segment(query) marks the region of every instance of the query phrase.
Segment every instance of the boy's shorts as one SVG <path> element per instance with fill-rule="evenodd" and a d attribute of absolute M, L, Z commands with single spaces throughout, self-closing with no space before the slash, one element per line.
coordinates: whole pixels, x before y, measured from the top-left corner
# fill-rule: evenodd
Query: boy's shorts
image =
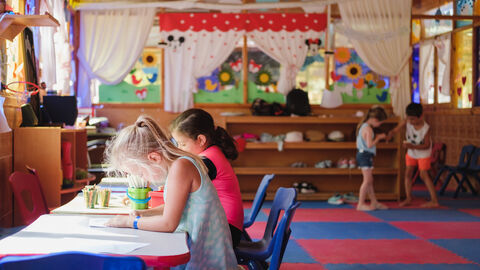
<path fill-rule="evenodd" d="M 406 155 L 406 166 L 418 166 L 418 169 L 421 170 L 429 170 L 431 167 L 431 161 L 430 157 L 417 159 L 413 158 L 407 154 Z"/>
<path fill-rule="evenodd" d="M 374 154 L 370 152 L 366 151 L 362 151 L 364 152 L 357 152 L 356 157 L 357 167 L 362 169 L 363 168 L 373 168 L 373 160 Z"/>

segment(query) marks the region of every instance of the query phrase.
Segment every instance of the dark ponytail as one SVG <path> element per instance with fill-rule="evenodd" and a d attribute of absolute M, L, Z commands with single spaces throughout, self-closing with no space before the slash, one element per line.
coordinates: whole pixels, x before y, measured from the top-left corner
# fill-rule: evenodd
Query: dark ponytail
<path fill-rule="evenodd" d="M 238 157 L 238 151 L 237 151 L 234 139 L 228 134 L 226 130 L 221 127 L 215 127 L 214 121 L 211 115 L 207 112 L 201 109 L 194 108 L 185 111 L 172 121 L 170 128 L 171 131 L 177 131 L 194 140 L 196 140 L 199 135 L 204 135 L 206 138 L 209 146 L 216 145 L 219 147 L 227 158 L 233 160 Z"/>
<path fill-rule="evenodd" d="M 236 145 L 234 140 L 227 132 L 224 128 L 217 126 L 215 130 L 215 135 L 213 139 L 213 144 L 216 145 L 221 148 L 221 149 L 223 153 L 226 157 L 227 159 L 234 160 L 238 157 L 238 153 Z"/>

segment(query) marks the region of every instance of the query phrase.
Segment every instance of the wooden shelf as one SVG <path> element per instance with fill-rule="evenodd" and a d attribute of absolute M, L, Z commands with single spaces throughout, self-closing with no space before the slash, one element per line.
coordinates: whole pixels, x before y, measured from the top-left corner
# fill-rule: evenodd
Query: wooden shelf
<path fill-rule="evenodd" d="M 10 14 L 4 15 L 0 21 L 0 38 L 4 38 L 12 41 L 25 27 L 30 26 L 46 26 L 55 27 L 60 26 L 59 22 L 52 16 L 48 12 L 44 15 L 30 15 Z"/>
<path fill-rule="evenodd" d="M 317 193 L 307 194 L 298 193 L 297 196 L 297 200 L 301 201 L 318 200 L 326 200 L 331 197 L 334 193 L 318 192 Z M 377 199 L 382 200 L 396 200 L 398 199 L 397 194 L 393 193 L 376 193 L 376 195 Z M 255 193 L 242 193 L 242 199 L 245 200 L 253 200 L 255 196 Z M 266 196 L 266 200 L 273 200 L 275 195 L 275 193 L 268 192 Z"/>
<path fill-rule="evenodd" d="M 356 142 L 308 142 L 288 143 L 288 142 L 283 145 L 283 149 L 356 149 Z M 275 142 L 262 143 L 260 142 L 248 142 L 246 145 L 246 149 L 254 149 L 259 150 L 264 149 L 269 150 L 278 148 L 278 144 Z M 396 143 L 381 143 L 377 145 L 377 149 L 389 149 L 396 150 L 399 144 Z"/>
<path fill-rule="evenodd" d="M 353 169 L 331 168 L 303 168 L 281 167 L 235 167 L 234 170 L 237 175 L 262 175 L 266 174 L 289 175 L 362 175 L 361 169 Z M 395 175 L 398 173 L 398 169 L 392 168 L 373 168 L 373 175 Z"/>
<path fill-rule="evenodd" d="M 279 116 L 234 116 L 232 117 L 226 117 L 224 121 L 228 124 L 232 123 L 239 124 L 243 123 L 244 124 L 276 124 L 274 123 L 283 124 L 358 124 L 362 118 L 352 117 L 325 117 L 309 116 L 301 117 Z M 390 123 L 394 124 L 398 123 L 399 118 L 395 117 L 391 117 L 384 121 L 384 123 Z"/>
<path fill-rule="evenodd" d="M 75 183 L 83 184 L 84 185 L 88 185 L 90 182 L 95 180 L 96 178 L 96 176 L 90 173 L 89 173 L 87 177 L 88 178 L 82 179 L 77 179 L 76 178 Z"/>

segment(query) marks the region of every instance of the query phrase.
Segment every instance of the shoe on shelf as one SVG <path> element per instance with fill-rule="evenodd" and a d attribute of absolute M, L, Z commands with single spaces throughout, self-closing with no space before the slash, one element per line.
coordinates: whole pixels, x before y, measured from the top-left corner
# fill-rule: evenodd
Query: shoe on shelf
<path fill-rule="evenodd" d="M 327 168 L 326 163 L 325 165 L 325 161 L 319 161 L 321 162 L 317 162 L 314 166 L 316 168 Z"/>
<path fill-rule="evenodd" d="M 343 197 L 340 193 L 336 193 L 331 197 L 329 198 L 327 202 L 330 204 L 335 205 L 340 205 L 344 203 L 344 201 Z"/>
<path fill-rule="evenodd" d="M 300 182 L 300 193 L 305 194 L 310 194 L 315 193 L 317 192 L 317 188 L 310 183 L 306 182 L 302 182 L 301 184 Z"/>
<path fill-rule="evenodd" d="M 332 164 L 333 165 L 331 160 L 325 160 L 324 163 L 325 161 L 326 168 L 332 168 Z"/>
<path fill-rule="evenodd" d="M 307 164 L 303 162 L 295 162 L 290 165 L 290 166 L 294 168 L 303 168 L 307 167 Z"/>
<path fill-rule="evenodd" d="M 350 192 L 345 194 L 344 193 L 343 198 L 344 202 L 349 203 L 357 203 L 358 201 L 358 197 L 357 197 L 352 193 L 354 192 Z"/>
<path fill-rule="evenodd" d="M 344 158 L 340 158 L 338 162 L 337 163 L 337 167 L 340 168 L 344 168 L 342 169 L 349 168 L 349 162 L 348 160 Z"/>
<path fill-rule="evenodd" d="M 352 169 L 356 168 L 356 160 L 353 158 L 351 158 L 348 162 L 349 168 Z"/>

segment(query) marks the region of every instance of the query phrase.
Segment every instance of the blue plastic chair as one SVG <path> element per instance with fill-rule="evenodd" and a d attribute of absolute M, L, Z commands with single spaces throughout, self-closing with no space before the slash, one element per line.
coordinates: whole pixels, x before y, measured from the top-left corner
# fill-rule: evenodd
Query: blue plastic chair
<path fill-rule="evenodd" d="M 294 214 L 300 203 L 296 201 L 296 190 L 293 188 L 279 188 L 275 196 L 270 212 L 264 234 L 262 239 L 253 242 L 249 241 L 241 240 L 239 244 L 235 249 L 238 262 L 243 265 L 247 265 L 251 269 L 279 269 L 283 256 L 285 250 L 291 233 L 290 226 Z M 269 268 L 266 262 L 267 258 L 271 258 Z M 284 212 L 279 223 L 278 220 L 282 211 Z"/>
<path fill-rule="evenodd" d="M 450 166 L 446 165 L 441 168 L 436 177 L 434 181 L 434 186 L 438 182 L 440 177 L 444 173 L 442 172 L 449 171 L 442 186 L 439 193 L 443 195 L 452 177 L 456 180 L 457 184 L 460 184 L 460 180 L 456 174 L 467 169 L 470 163 L 472 155 L 475 150 L 475 145 L 467 145 L 462 147 L 462 149 L 457 166 Z M 465 190 L 462 185 L 459 185 L 461 190 Z M 459 194 L 457 193 L 453 196 L 455 197 Z"/>
<path fill-rule="evenodd" d="M 469 176 L 473 176 L 476 180 L 480 182 L 480 175 L 479 177 L 480 169 L 480 148 L 476 148 L 471 156 L 470 160 L 469 165 L 466 169 L 459 169 L 455 172 L 462 175 L 462 177 L 455 192 L 454 197 L 456 198 L 461 189 L 463 189 L 463 184 L 466 182 L 467 185 L 473 194 L 476 195 L 477 193 L 469 179 Z"/>
<path fill-rule="evenodd" d="M 246 240 L 251 241 L 251 239 L 245 229 L 250 227 L 254 222 L 265 200 L 267 187 L 269 186 L 270 182 L 274 179 L 275 175 L 276 174 L 268 174 L 263 177 L 263 178 L 258 188 L 252 204 L 252 208 L 250 214 L 247 216 L 245 216 L 243 225 L 242 238 Z"/>
<path fill-rule="evenodd" d="M 135 257 L 110 256 L 83 252 L 61 252 L 44 255 L 24 256 L 8 256 L 0 259 L 0 270 L 28 270 L 32 269 L 39 270 L 63 269 L 76 270 L 82 270 L 86 269 L 91 270 L 145 270 L 146 268 L 145 262 L 141 258 Z"/>

